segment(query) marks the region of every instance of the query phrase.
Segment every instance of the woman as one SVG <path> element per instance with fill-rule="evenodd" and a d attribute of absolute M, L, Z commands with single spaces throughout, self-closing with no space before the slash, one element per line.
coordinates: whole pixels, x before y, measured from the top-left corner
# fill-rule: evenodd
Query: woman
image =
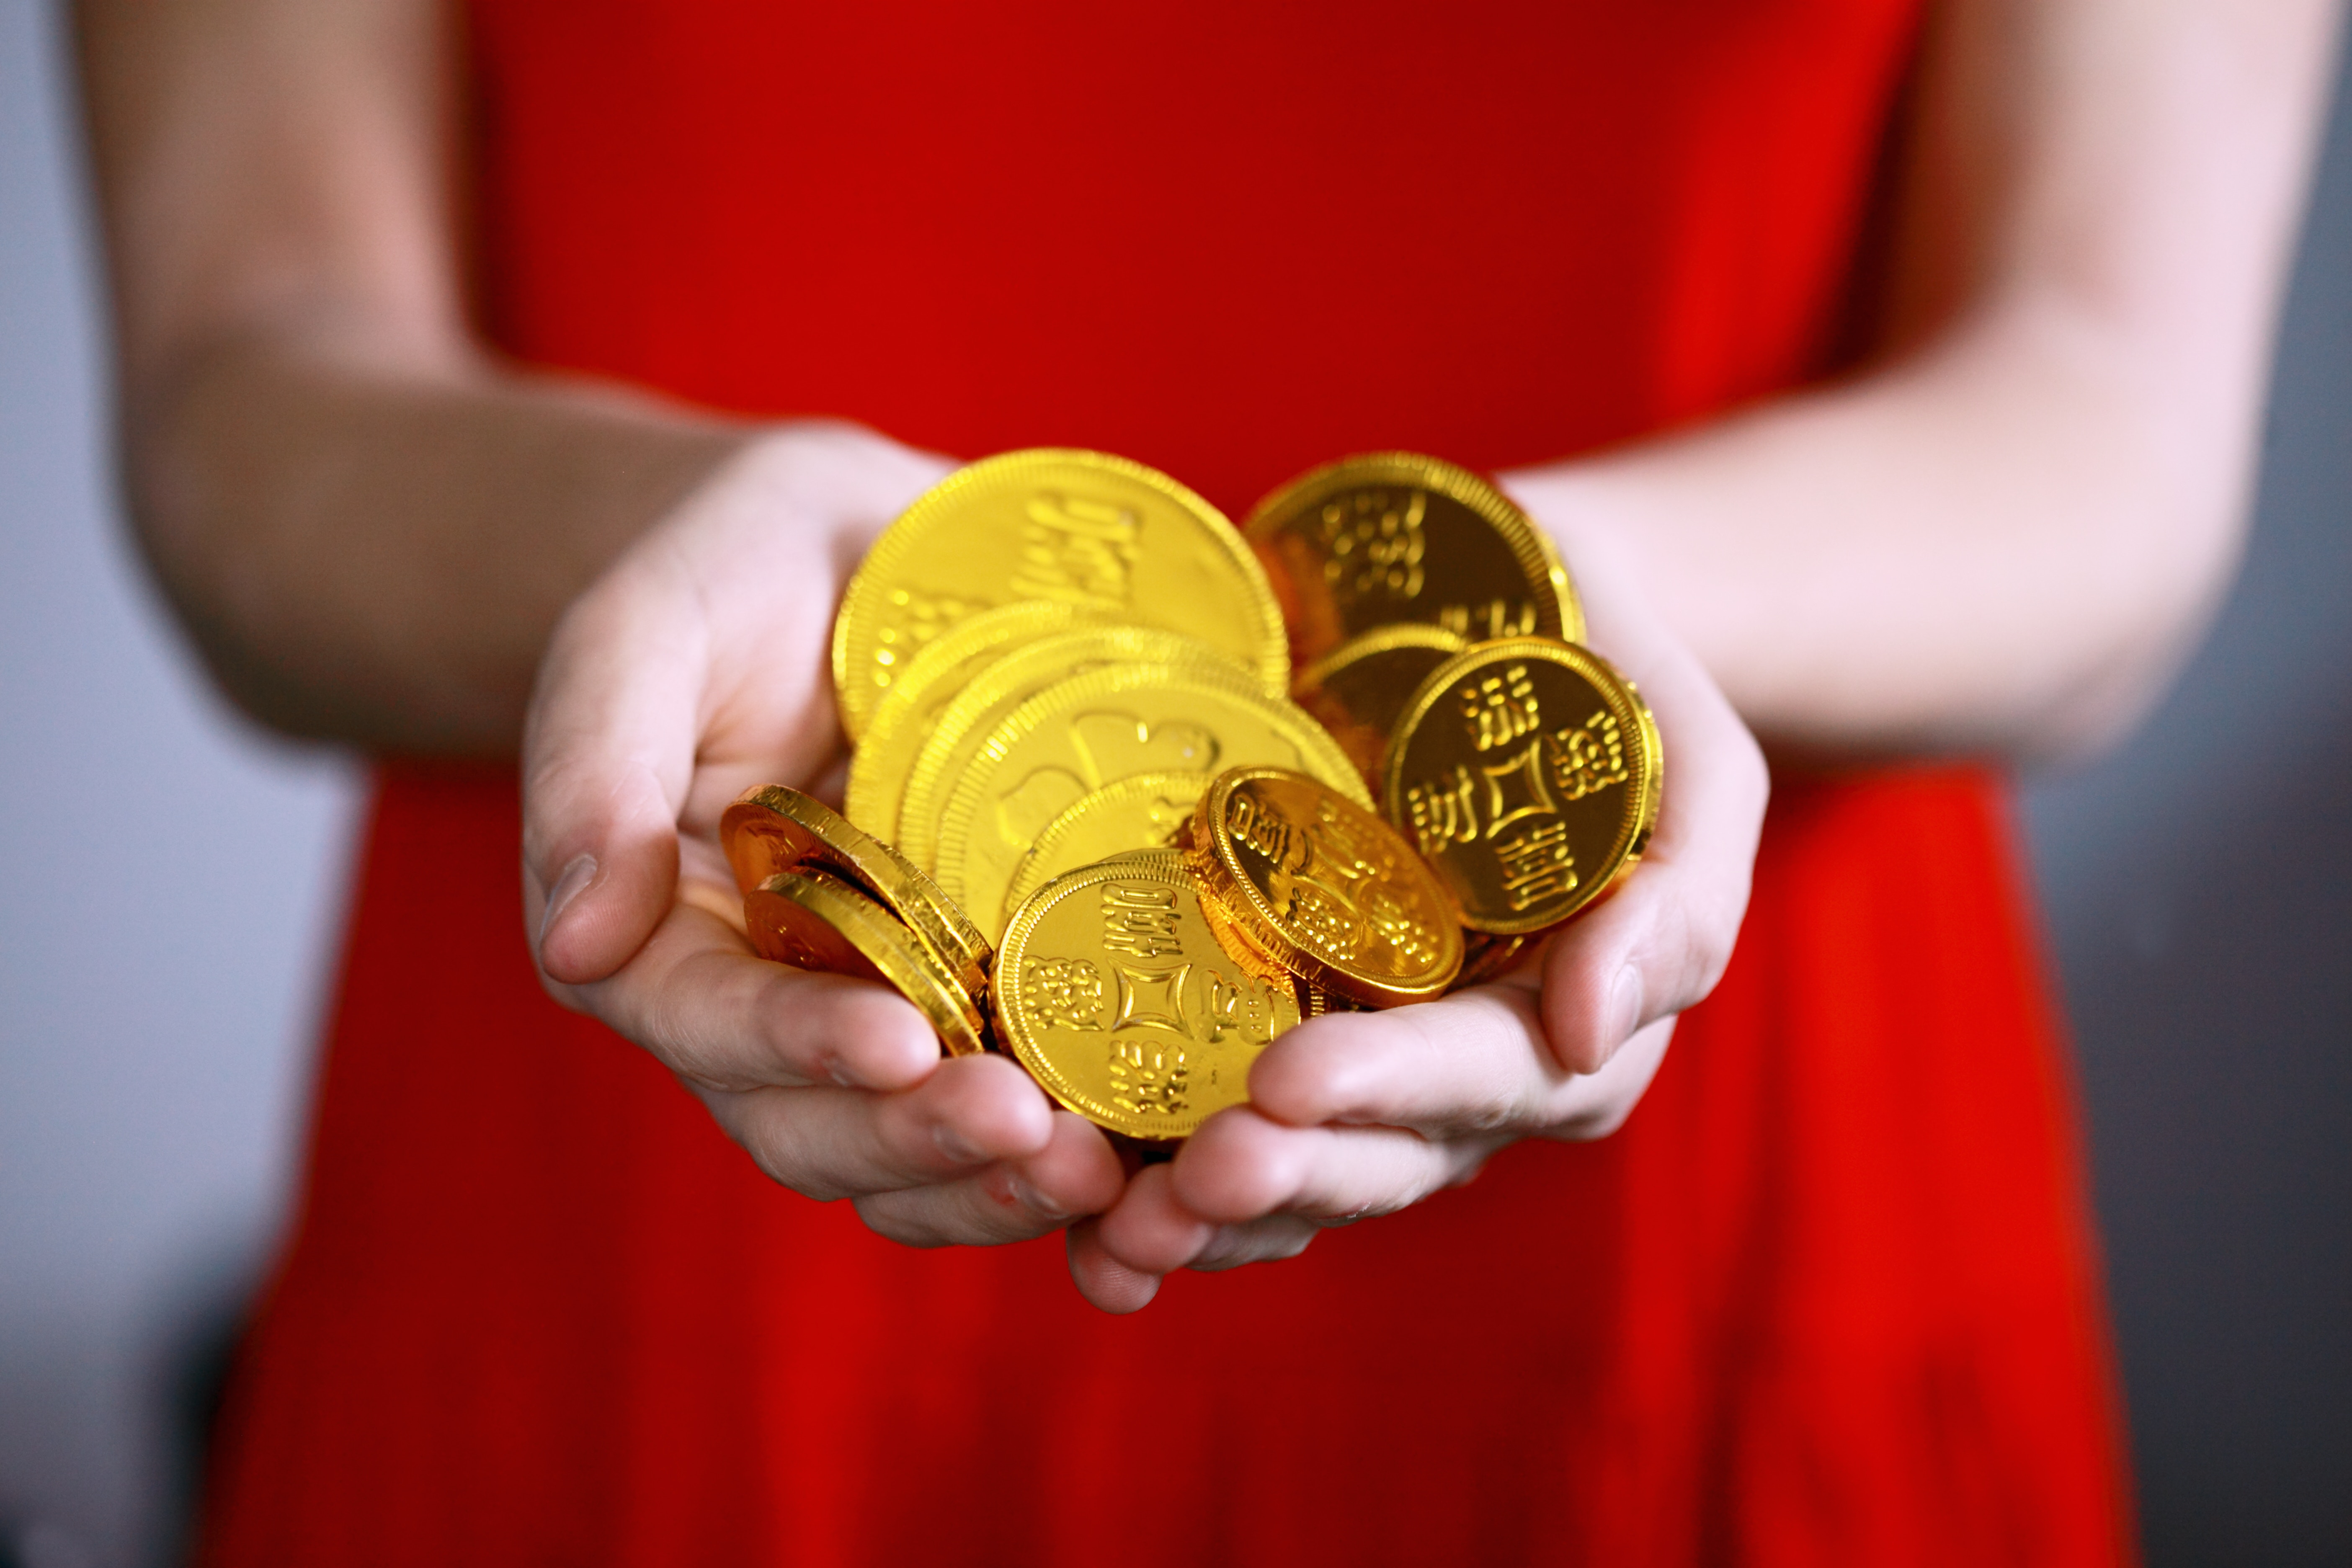
<path fill-rule="evenodd" d="M 2326 0 L 2053 0 L 1920 11 L 1906 0 L 1720 0 L 1657 7 L 989 9 L 478 0 L 454 17 L 420 0 L 85 0 L 83 50 L 115 268 L 131 497 L 150 557 L 225 686 L 265 721 L 385 752 L 297 1235 L 249 1343 L 216 1464 L 207 1544 L 217 1561 L 2097 1561 L 2131 1551 L 2070 1116 L 1989 761 L 2095 746 L 2144 707 L 2222 586 L 2241 529 L 2270 328 L 2336 25 Z M 1164 466 L 1230 509 L 1331 455 L 1402 445 L 1498 470 L 1576 568 L 1599 647 L 1642 682 L 1674 763 L 1654 848 L 1623 892 L 1506 982 L 1425 1007 L 1302 1026 L 1264 1054 L 1244 1108 L 1139 1175 L 1002 1059 L 942 1060 L 917 1014 L 875 988 L 760 963 L 728 922 L 715 814 L 746 783 L 824 778 L 841 753 L 819 654 L 840 585 L 878 529 L 957 457 L 1066 442 Z M 520 834 L 526 942 L 516 942 L 508 865 Z M 1076 1295 L 1036 1246 L 1060 1229 Z"/>

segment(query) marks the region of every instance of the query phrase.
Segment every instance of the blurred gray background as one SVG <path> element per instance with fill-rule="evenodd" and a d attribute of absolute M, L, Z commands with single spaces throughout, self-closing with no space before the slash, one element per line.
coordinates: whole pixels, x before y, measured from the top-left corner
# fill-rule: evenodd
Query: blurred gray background
<path fill-rule="evenodd" d="M 169 1559 L 184 1496 L 187 1436 L 283 1211 L 359 791 L 351 764 L 259 737 L 207 691 L 125 546 L 110 492 L 91 244 L 53 0 L 0 0 L 0 1568 L 108 1568 Z M 2158 1563 L 2352 1563 L 2352 112 L 2339 105 L 2283 342 L 2258 524 L 2243 576 L 2206 647 L 2159 715 L 2123 752 L 2079 776 L 2034 782 L 2026 797 L 2032 840 L 2078 1043 L 2150 1560 Z"/>

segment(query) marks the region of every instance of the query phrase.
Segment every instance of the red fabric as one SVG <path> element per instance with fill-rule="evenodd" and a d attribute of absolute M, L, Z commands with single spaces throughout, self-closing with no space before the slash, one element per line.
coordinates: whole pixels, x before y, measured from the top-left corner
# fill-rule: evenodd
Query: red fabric
<path fill-rule="evenodd" d="M 394 765 L 383 771 L 325 1069 L 301 1221 L 241 1366 L 215 1468 L 207 1553 L 218 1564 L 943 1563 L 2095 1563 L 2131 1555 L 2070 1103 L 1994 781 L 1964 769 L 1779 784 L 1739 952 L 1623 1131 L 1601 1144 L 1515 1148 L 1470 1187 L 1320 1240 L 1297 1262 L 1172 1280 L 1142 1315 L 1107 1319 L 1070 1291 L 1057 1239 L 992 1251 L 909 1252 L 762 1180 L 650 1059 L 538 991 L 519 921 L 512 775 Z M 949 452 L 1079 442 L 1158 462 L 1230 508 L 1328 456 L 1393 443 L 1496 467 L 1579 450 L 1790 384 L 1819 364 L 1915 21 L 1908 0 L 1572 0 L 1545 7 L 1198 4 L 794 6 L 722 0 L 476 0 L 479 160 L 491 316 L 514 352 L 749 411 L 842 413 Z"/>

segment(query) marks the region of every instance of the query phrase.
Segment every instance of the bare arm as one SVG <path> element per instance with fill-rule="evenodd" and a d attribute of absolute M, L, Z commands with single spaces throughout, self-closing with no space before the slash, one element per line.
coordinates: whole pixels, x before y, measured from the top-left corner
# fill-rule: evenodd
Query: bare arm
<path fill-rule="evenodd" d="M 711 837 L 718 805 L 752 779 L 805 780 L 838 757 L 823 649 L 840 577 L 877 529 L 944 470 L 940 460 L 844 426 L 744 426 L 496 364 L 467 336 L 448 187 L 446 47 L 433 0 L 85 0 L 81 37 L 116 287 L 131 485 L 141 535 L 180 610 L 233 695 L 283 728 L 398 748 L 514 752 L 536 712 L 525 759 L 527 897 L 533 931 L 551 993 L 612 1025 L 669 1067 L 766 1173 L 808 1195 L 852 1198 L 877 1230 L 913 1243 L 991 1242 L 1036 1236 L 1114 1200 L 1121 1173 L 1106 1143 L 1001 1058 L 945 1062 L 922 1016 L 884 988 L 761 963 L 740 933 L 740 902 Z M 745 573 L 750 557 L 794 561 L 792 574 Z M 550 897 L 574 918 L 549 942 Z"/>
<path fill-rule="evenodd" d="M 1882 367 L 1841 386 L 1778 400 L 1709 427 L 1510 480 L 1594 589 L 1592 633 L 1604 650 L 1642 647 L 1644 599 L 1697 655 L 1751 726 L 1785 746 L 1845 755 L 1945 750 L 2062 752 L 2097 742 L 2147 701 L 2221 588 L 2239 543 L 2272 323 L 2332 53 L 2335 6 L 2316 0 L 1959 0 L 1932 38 Z M 1664 1050 L 1674 1015 L 1713 984 L 1690 960 L 1726 951 L 1737 905 L 1706 922 L 1708 879 L 1660 894 L 1647 863 L 1621 899 L 1553 939 L 1534 1009 L 1511 981 L 1439 1024 L 1436 1006 L 1308 1023 L 1273 1042 L 1252 1067 L 1252 1104 L 1223 1113 L 1076 1237 L 1074 1261 L 1099 1301 L 1131 1304 L 1173 1268 L 1215 1268 L 1295 1254 L 1324 1226 L 1403 1206 L 1475 1172 L 1493 1151 L 1520 1137 L 1589 1136 L 1624 1114 Z M 1600 982 L 1633 975 L 1632 1031 L 1594 1026 L 1618 1001 Z M 1696 914 L 1706 938 L 1677 945 L 1666 922 Z M 1635 670 L 1647 690 L 1672 690 L 1670 661 Z M 1689 829 L 1738 814 L 1706 806 Z M 1682 874 L 1678 837 L 1664 869 Z"/>
<path fill-rule="evenodd" d="M 1767 740 L 1838 753 L 1961 750 L 2059 754 L 2096 745 L 2130 722 L 2170 673 L 2225 586 L 2241 545 L 2267 377 L 2270 342 L 2336 54 L 2335 0 L 1973 0 L 1944 6 L 1932 31 L 1901 190 L 1885 354 L 1867 374 L 1675 437 L 1519 477 L 1518 489 L 1579 551 L 1622 545 L 1659 605 Z"/>
<path fill-rule="evenodd" d="M 539 658 L 562 610 L 619 551 L 752 438 L 749 429 L 646 398 L 516 373 L 484 355 L 469 331 L 459 270 L 449 53 L 441 8 L 426 0 L 84 0 L 79 10 L 84 79 L 112 268 L 131 509 L 149 557 L 222 683 L 258 717 L 292 731 L 406 749 L 512 752 Z"/>
<path fill-rule="evenodd" d="M 232 691 L 278 724 L 373 743 L 503 751 L 539 669 L 525 760 L 526 908 L 549 988 L 653 1050 L 770 1172 L 804 1193 L 854 1196 L 876 1228 L 910 1241 L 1008 1239 L 1107 1208 L 1121 1190 L 1106 1146 L 1001 1059 L 942 1063 L 919 1016 L 895 997 L 759 962 L 724 916 L 733 894 L 709 839 L 718 805 L 751 779 L 806 779 L 839 754 L 820 654 L 839 572 L 937 465 L 875 438 L 739 426 L 654 402 L 518 374 L 472 346 L 455 262 L 446 54 L 429 0 L 83 0 L 85 58 L 116 278 L 134 508 L 159 572 Z M 1753 747 L 1708 673 L 1776 736 L 1845 750 L 2044 745 L 2126 713 L 2215 591 L 2232 550 L 2265 343 L 2335 13 L 2326 0 L 1984 0 L 1937 41 L 1898 295 L 1916 330 L 1874 374 L 1685 437 L 1515 479 L 1586 579 L 1596 641 L 1652 693 L 1677 773 L 1643 873 L 1515 984 L 1421 1007 L 1407 1029 L 1341 1017 L 1294 1031 L 1260 1058 L 1255 1110 L 1143 1184 L 1073 1254 L 1096 1300 L 1131 1307 L 1167 1268 L 1294 1251 L 1322 1220 L 1414 1202 L 1515 1137 L 1603 1132 L 1638 1097 L 1677 1014 L 1709 990 L 1740 923 L 1765 788 Z M 782 550 L 830 571 L 744 574 L 748 553 Z M 1454 1055 L 1413 1048 L 1416 1029 L 1479 1045 Z"/>
<path fill-rule="evenodd" d="M 1889 354 L 1873 374 L 1667 439 L 1519 477 L 1519 489 L 1578 552 L 1616 547 L 1758 729 L 1780 741 L 1839 752 L 2077 749 L 2127 723 L 2200 624 L 2236 558 L 2277 298 L 2333 56 L 2335 0 L 1989 0 L 1949 7 L 1933 36 L 1900 216 Z M 84 59 L 115 269 L 133 513 L 158 571 L 229 689 L 281 727 L 377 743 L 489 751 L 510 748 L 535 661 L 558 613 L 615 552 L 750 438 L 740 427 L 643 399 L 514 374 L 473 346 L 457 273 L 446 39 L 425 0 L 196 0 L 170 7 L 83 0 Z"/>

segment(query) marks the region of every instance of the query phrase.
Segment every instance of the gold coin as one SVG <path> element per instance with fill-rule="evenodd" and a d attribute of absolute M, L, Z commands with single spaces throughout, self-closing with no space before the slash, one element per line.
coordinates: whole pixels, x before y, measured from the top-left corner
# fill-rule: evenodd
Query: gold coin
<path fill-rule="evenodd" d="M 1466 934 L 1464 967 L 1448 988 L 1449 993 L 1482 984 L 1510 972 L 1517 965 L 1528 947 L 1538 940 L 1538 934 L 1497 935 L 1470 931 Z"/>
<path fill-rule="evenodd" d="M 1269 983 L 1290 986 L 1300 998 L 1303 1010 L 1308 991 L 1315 989 L 1253 933 L 1221 899 L 1208 895 L 1204 886 L 1201 910 L 1213 935 L 1229 956 L 1250 973 Z M 1186 852 L 1187 866 L 1197 865 Z"/>
<path fill-rule="evenodd" d="M 1162 852 L 1124 858 L 1071 872 L 1043 886 L 1017 911 L 1001 949 L 995 995 L 999 1037 L 1025 1068 L 1065 1107 L 1116 1132 L 1153 1142 L 1185 1137 L 1218 1110 L 1246 1101 L 1249 1065 L 1268 1042 L 1300 1020 L 1299 1000 L 1290 984 L 1262 980 L 1234 962 L 1219 944 L 1202 916 L 1200 887 L 1179 854 Z"/>
<path fill-rule="evenodd" d="M 1364 1010 L 1348 999 L 1318 990 L 1298 980 L 1297 984 L 1303 1021 L 1334 1013 L 1346 1013 Z"/>
<path fill-rule="evenodd" d="M 1039 640 L 1100 622 L 1100 616 L 1073 605 L 1044 600 L 1009 605 L 972 614 L 933 639 L 904 668 L 876 705 L 852 754 L 844 815 L 868 831 L 892 839 L 897 837 L 902 795 L 917 757 L 940 714 L 980 673 L 1005 656 Z"/>
<path fill-rule="evenodd" d="M 1415 843 L 1472 930 L 1501 934 L 1528 933 L 1559 922 L 1612 888 L 1643 852 L 1656 818 L 1663 783 L 1662 746 L 1652 717 L 1630 682 L 1586 649 L 1537 639 L 1511 639 L 1473 647 L 1435 670 L 1412 697 L 1391 749 L 1382 804 L 1391 822 Z"/>
<path fill-rule="evenodd" d="M 952 786 L 939 817 L 935 878 L 967 910 L 997 907 L 1019 863 L 1050 824 L 1086 795 L 1120 779 L 1149 773 L 1216 773 L 1229 766 L 1263 763 L 1296 768 L 1369 805 L 1368 796 L 1346 756 L 1310 717 L 1286 700 L 1269 697 L 1198 668 L 1118 664 L 1060 681 L 1008 714 L 947 784 Z"/>
<path fill-rule="evenodd" d="M 1387 746 L 1407 700 L 1423 679 L 1446 659 L 1469 646 L 1461 636 L 1439 626 L 1407 622 L 1378 628 L 1352 638 L 1301 670 L 1294 679 L 1292 697 L 1328 730 L 1357 765 L 1376 795 L 1380 789 Z"/>
<path fill-rule="evenodd" d="M 1264 689 L 1256 675 L 1235 666 L 1199 640 L 1154 627 L 1111 626 L 1060 634 L 1011 653 L 983 671 L 938 714 L 907 775 L 895 839 L 908 857 L 926 868 L 937 866 L 939 816 L 956 782 L 999 723 L 1023 703 L 1076 675 L 1112 665 L 1196 668 L 1204 678 L 1253 692 Z"/>
<path fill-rule="evenodd" d="M 1371 813 L 1310 778 L 1277 767 L 1244 767 L 1221 773 L 1199 803 L 1189 859 L 1206 889 L 1265 951 L 1318 988 L 1371 1006 L 1391 1006 L 1441 995 L 1461 967 L 1464 951 L 1460 927 L 1444 890 L 1396 831 Z"/>
<path fill-rule="evenodd" d="M 950 1055 L 971 1055 L 987 1048 L 986 1025 L 973 997 L 959 985 L 940 961 L 880 905 L 852 884 L 818 868 L 773 874 L 746 894 L 743 906 L 751 942 L 762 957 L 803 969 L 879 981 L 893 987 L 923 1013 Z"/>
<path fill-rule="evenodd" d="M 1016 867 L 1004 898 L 1004 919 L 1044 883 L 1067 872 L 1127 853 L 1171 848 L 1212 781 L 1210 774 L 1196 773 L 1150 773 L 1119 780 L 1086 795 L 1049 824 Z"/>
<path fill-rule="evenodd" d="M 888 846 L 866 834 L 819 800 L 785 785 L 764 785 L 747 790 L 721 816 L 720 840 L 741 890 L 747 893 L 780 871 L 816 868 L 847 881 L 875 900 L 932 950 L 957 983 L 975 998 L 984 998 L 993 949 L 983 934 L 924 873 Z"/>
<path fill-rule="evenodd" d="M 1286 615 L 1295 661 L 1304 666 L 1369 629 L 1405 622 L 1434 625 L 1473 642 L 1514 636 L 1581 639 L 1582 616 L 1566 570 L 1549 539 L 1500 490 L 1477 475 L 1438 458 L 1408 453 L 1381 453 L 1350 458 L 1300 476 L 1258 503 L 1244 529 L 1269 571 Z"/>
<path fill-rule="evenodd" d="M 1078 449 L 1040 449 L 1009 452 L 965 467 L 921 497 L 882 535 L 851 581 L 835 624 L 831 659 L 843 724 L 851 737 L 860 736 L 879 699 L 925 644 L 967 615 L 1009 603 L 1045 600 L 1185 633 L 1213 646 L 1278 690 L 1287 685 L 1288 661 L 1280 611 L 1260 564 L 1225 518 L 1200 496 L 1162 473 L 1123 458 Z"/>

